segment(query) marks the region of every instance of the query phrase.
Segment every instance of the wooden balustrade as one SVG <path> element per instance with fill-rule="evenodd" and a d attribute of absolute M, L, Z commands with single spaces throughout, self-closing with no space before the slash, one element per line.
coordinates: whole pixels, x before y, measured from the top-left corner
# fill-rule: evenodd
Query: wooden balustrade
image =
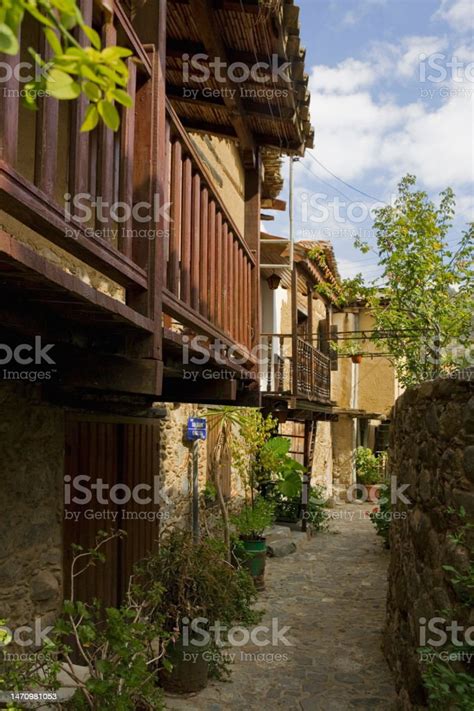
<path fill-rule="evenodd" d="M 256 268 L 255 259 L 218 194 L 208 170 L 200 158 L 190 138 L 186 133 L 171 107 L 168 106 L 169 138 L 169 153 L 171 157 L 171 174 L 169 183 L 170 221 L 168 257 L 166 267 L 165 311 L 199 333 L 206 333 L 213 337 L 223 336 L 224 342 L 241 346 L 243 351 L 250 351 L 252 344 L 251 277 Z"/>
<path fill-rule="evenodd" d="M 59 102 L 51 97 L 39 98 L 39 112 L 28 112 L 20 106 L 19 90 L 23 86 L 16 81 L 11 81 L 10 92 L 0 92 L 0 208 L 66 251 L 124 288 L 126 303 L 132 311 L 153 320 L 161 319 L 147 293 L 151 288 L 150 281 L 156 279 L 157 241 L 162 235 L 149 236 L 150 232 L 158 232 L 160 218 L 154 214 L 154 196 L 156 192 L 156 112 L 154 106 L 158 100 L 158 73 L 154 67 L 155 48 L 142 46 L 121 4 L 115 1 L 113 15 L 108 12 L 100 16 L 92 0 L 81 0 L 80 5 L 85 21 L 101 33 L 104 46 L 118 44 L 130 47 L 134 56 L 127 60 L 129 72 L 128 91 L 134 102 L 130 110 L 117 106 L 121 115 L 120 129 L 116 134 L 102 124 L 90 133 L 80 133 L 88 103 L 84 95 L 72 102 Z M 34 30 L 41 50 L 47 53 L 48 49 L 30 16 L 26 14 L 22 30 L 27 44 Z M 143 212 L 134 216 L 132 209 L 139 202 L 148 202 L 150 219 L 142 222 Z M 7 59 L 12 66 L 23 58 L 23 50 L 19 57 Z M 81 42 L 88 42 L 82 32 L 76 35 Z M 149 237 L 142 236 L 145 229 Z"/>
<path fill-rule="evenodd" d="M 300 398 L 324 403 L 330 401 L 330 359 L 302 338 L 286 334 L 262 334 L 262 341 L 265 351 L 265 363 L 262 376 L 262 388 L 264 392 Z M 296 381 L 296 390 L 294 385 Z"/>

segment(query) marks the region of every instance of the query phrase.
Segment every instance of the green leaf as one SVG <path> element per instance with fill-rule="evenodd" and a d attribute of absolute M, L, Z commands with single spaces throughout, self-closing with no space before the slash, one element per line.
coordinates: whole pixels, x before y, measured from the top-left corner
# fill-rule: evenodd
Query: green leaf
<path fill-rule="evenodd" d="M 9 26 L 4 23 L 0 23 L 0 52 L 10 55 L 16 55 L 19 51 L 19 44 L 17 38 Z"/>
<path fill-rule="evenodd" d="M 115 46 L 111 46 L 113 47 L 108 47 L 102 50 L 101 54 L 104 60 L 113 61 L 122 58 L 128 57 L 132 55 L 132 51 L 128 49 L 121 47 Z"/>
<path fill-rule="evenodd" d="M 54 29 L 54 23 L 41 13 L 37 9 L 33 4 L 27 3 L 26 6 L 27 11 L 41 24 Z"/>
<path fill-rule="evenodd" d="M 99 34 L 92 28 L 86 25 L 83 25 L 82 28 L 83 31 L 86 35 L 94 48 L 100 51 L 101 49 L 101 40 Z"/>
<path fill-rule="evenodd" d="M 121 104 L 128 108 L 132 107 L 133 101 L 131 97 L 124 91 L 120 89 L 114 89 L 109 92 L 112 97 Z"/>
<path fill-rule="evenodd" d="M 53 30 L 49 28 L 44 29 L 44 33 L 53 52 L 58 55 L 62 55 L 63 51 L 61 43 L 58 38 L 57 34 Z"/>
<path fill-rule="evenodd" d="M 53 97 L 62 100 L 68 100 L 77 98 L 81 92 L 80 86 L 66 73 L 53 67 L 49 73 L 46 80 L 46 88 L 49 94 Z"/>
<path fill-rule="evenodd" d="M 115 106 L 111 103 L 105 100 L 102 100 L 98 102 L 97 106 L 99 114 L 103 120 L 107 127 L 116 132 L 120 124 L 120 117 L 118 112 Z"/>
<path fill-rule="evenodd" d="M 83 86 L 83 90 L 89 100 L 95 102 L 101 99 L 102 93 L 99 88 L 95 83 L 91 82 L 85 82 Z"/>
<path fill-rule="evenodd" d="M 92 130 L 96 127 L 99 120 L 99 114 L 97 108 L 95 104 L 90 104 L 87 109 L 85 118 L 80 130 L 82 132 L 87 132 Z"/>

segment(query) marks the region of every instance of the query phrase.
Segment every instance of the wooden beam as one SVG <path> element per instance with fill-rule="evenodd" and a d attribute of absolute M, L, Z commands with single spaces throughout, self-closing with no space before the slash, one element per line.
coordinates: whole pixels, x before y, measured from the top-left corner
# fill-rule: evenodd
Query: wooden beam
<path fill-rule="evenodd" d="M 60 289 L 71 294 L 74 300 L 89 303 L 98 310 L 103 309 L 116 315 L 117 321 L 124 322 L 148 332 L 153 332 L 153 322 L 149 319 L 134 311 L 120 301 L 98 291 L 82 281 L 77 277 L 66 272 L 26 245 L 19 242 L 13 237 L 4 231 L 0 229 L 0 260 L 6 259 L 10 263 L 24 266 L 23 272 L 40 274 L 40 279 L 44 279 L 45 284 L 51 283 Z M 18 278 L 24 278 L 22 274 Z"/>
<path fill-rule="evenodd" d="M 84 232 L 84 225 L 72 219 L 66 220 L 64 211 L 47 196 L 15 171 L 6 163 L 0 160 L 0 208 L 35 231 L 46 235 L 50 241 L 95 269 L 126 287 L 133 285 L 137 288 L 145 289 L 147 285 L 146 271 L 133 263 L 107 242 L 99 237 L 89 239 Z"/>
<path fill-rule="evenodd" d="M 287 207 L 286 201 L 280 199 L 274 198 L 263 198 L 261 202 L 261 207 L 264 209 L 268 209 L 278 211 L 286 211 Z"/>
<path fill-rule="evenodd" d="M 107 367 L 104 367 L 104 360 L 93 353 L 84 355 L 75 352 L 74 358 L 67 358 L 63 366 L 59 368 L 61 381 L 61 385 L 66 388 L 83 389 L 142 395 L 160 397 L 162 388 L 161 388 L 163 365 L 161 361 L 149 359 L 130 359 L 107 355 Z"/>
<path fill-rule="evenodd" d="M 222 62 L 227 62 L 227 53 L 223 39 L 216 31 L 216 27 L 213 12 L 212 0 L 190 0 L 190 6 L 194 22 L 206 48 L 208 54 L 215 57 L 219 57 Z M 255 166 L 256 154 L 256 143 L 247 122 L 243 106 L 238 93 L 233 97 L 225 92 L 224 100 L 226 105 L 232 112 L 232 123 L 239 141 L 243 157 L 244 166 L 250 168 Z M 235 87 L 230 79 L 226 78 L 225 87 L 231 90 Z"/>
<path fill-rule="evenodd" d="M 266 118 L 273 121 L 284 123 L 293 120 L 295 113 L 294 108 L 275 104 L 270 107 L 268 103 L 260 103 L 245 99 L 241 99 L 241 104 L 246 115 L 258 118 Z M 210 98 L 202 95 L 202 89 L 197 89 L 200 93 L 196 95 L 188 96 L 184 95 L 184 86 L 167 85 L 167 97 L 173 101 L 199 106 L 210 109 L 214 109 L 224 111 L 228 114 L 232 114 L 234 110 L 222 99 Z"/>

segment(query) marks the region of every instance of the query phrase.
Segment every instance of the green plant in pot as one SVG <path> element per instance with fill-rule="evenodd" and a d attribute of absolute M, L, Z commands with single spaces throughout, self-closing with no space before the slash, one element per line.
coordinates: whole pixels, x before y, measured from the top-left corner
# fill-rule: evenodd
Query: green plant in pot
<path fill-rule="evenodd" d="M 260 482 L 259 487 L 265 498 L 274 502 L 276 519 L 280 521 L 295 522 L 300 518 L 302 482 L 302 475 L 307 469 L 289 454 L 291 443 L 290 438 L 278 436 L 270 439 L 265 443 L 260 452 L 260 465 L 265 478 Z"/>
<path fill-rule="evenodd" d="M 251 577 L 245 569 L 230 565 L 226 559 L 226 550 L 224 542 L 209 538 L 204 538 L 195 543 L 188 531 L 173 531 L 162 534 L 158 550 L 142 563 L 138 572 L 139 578 L 152 581 L 164 591 L 157 613 L 165 630 L 172 640 L 167 646 L 163 668 L 160 672 L 160 680 L 165 689 L 177 693 L 188 693 L 197 691 L 205 687 L 209 676 L 224 677 L 229 669 L 221 649 L 221 642 L 210 631 L 216 623 L 227 629 L 234 625 L 249 625 L 258 621 L 259 615 L 252 608 L 256 593 Z M 220 635 L 225 645 L 225 631 Z"/>
<path fill-rule="evenodd" d="M 234 555 L 250 573 L 254 581 L 256 588 L 260 590 L 264 589 L 264 578 L 267 547 L 264 532 L 274 521 L 274 504 L 261 497 L 256 497 L 251 505 L 245 505 L 239 513 L 231 517 L 231 521 L 235 527 L 239 537 L 238 542 L 234 549 Z"/>
<path fill-rule="evenodd" d="M 366 498 L 368 502 L 377 503 L 379 496 L 382 480 L 379 462 L 377 458 L 370 448 L 362 447 L 357 447 L 355 454 L 355 463 L 358 483 L 364 486 L 366 490 Z"/>

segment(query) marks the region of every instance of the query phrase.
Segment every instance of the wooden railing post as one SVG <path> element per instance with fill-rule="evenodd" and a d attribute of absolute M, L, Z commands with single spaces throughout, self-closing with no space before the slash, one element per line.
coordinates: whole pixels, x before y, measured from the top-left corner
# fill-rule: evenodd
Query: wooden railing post
<path fill-rule="evenodd" d="M 253 271 L 251 287 L 251 324 L 253 331 L 252 347 L 258 345 L 260 338 L 260 333 L 261 329 L 260 322 L 260 226 L 261 204 L 261 163 L 260 156 L 258 156 L 256 167 L 245 172 L 245 239 L 251 250 L 255 258 L 256 265 Z"/>

